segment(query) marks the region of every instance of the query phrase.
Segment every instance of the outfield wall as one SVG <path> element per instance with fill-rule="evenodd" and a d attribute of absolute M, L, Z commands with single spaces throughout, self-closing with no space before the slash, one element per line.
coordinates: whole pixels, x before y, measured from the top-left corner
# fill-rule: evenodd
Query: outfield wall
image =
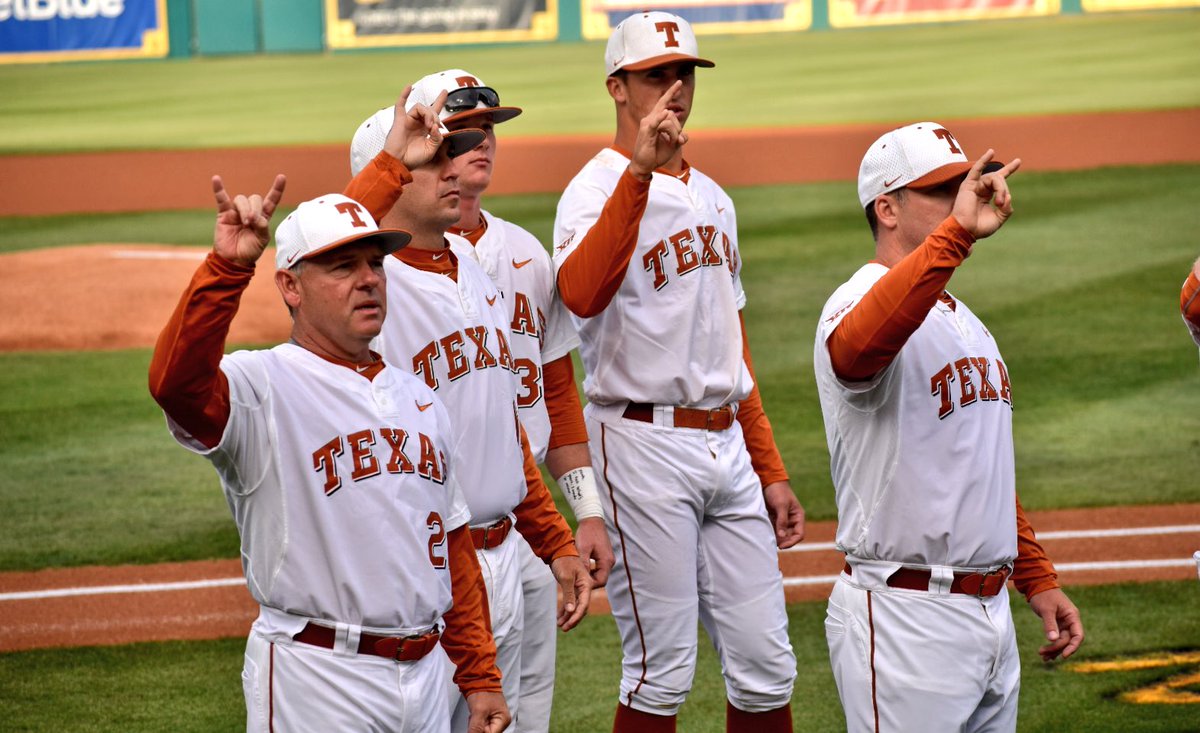
<path fill-rule="evenodd" d="M 788 31 L 814 31 L 875 26 L 1190 7 L 1200 7 L 1200 0 L 661 0 L 649 4 L 640 0 L 0 0 L 0 63 L 39 63 L 65 61 L 339 51 L 475 44 L 575 42 L 608 38 L 610 28 L 626 15 L 648 7 L 676 12 L 689 20 L 699 34 L 737 34 Z"/>

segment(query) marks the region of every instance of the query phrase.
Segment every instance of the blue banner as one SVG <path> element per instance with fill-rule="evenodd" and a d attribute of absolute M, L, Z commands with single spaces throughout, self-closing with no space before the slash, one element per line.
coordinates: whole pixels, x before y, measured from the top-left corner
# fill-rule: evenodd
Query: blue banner
<path fill-rule="evenodd" d="M 8 62 L 165 56 L 168 51 L 165 0 L 0 0 L 0 62 Z"/>

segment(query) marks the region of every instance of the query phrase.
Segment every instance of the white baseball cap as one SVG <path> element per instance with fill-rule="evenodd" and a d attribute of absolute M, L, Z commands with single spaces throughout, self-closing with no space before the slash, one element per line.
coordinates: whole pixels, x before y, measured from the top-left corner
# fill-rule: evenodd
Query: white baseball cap
<path fill-rule="evenodd" d="M 425 76 L 414 84 L 406 105 L 409 109 L 417 103 L 432 107 L 439 94 L 443 91 L 447 92 L 447 100 L 439 117 L 444 123 L 481 115 L 490 115 L 493 123 L 499 124 L 522 114 L 522 108 L 507 106 L 500 106 L 498 93 L 476 76 L 462 69 L 449 69 Z"/>
<path fill-rule="evenodd" d="M 690 61 L 701 67 L 715 67 L 714 62 L 698 57 L 698 47 L 695 35 L 689 23 L 680 16 L 660 11 L 643 11 L 625 18 L 613 30 L 608 41 L 605 55 L 606 73 L 610 76 L 620 70 L 640 71 L 679 61 Z"/>
<path fill-rule="evenodd" d="M 879 196 L 904 187 L 919 189 L 934 187 L 967 173 L 972 165 L 958 141 L 946 128 L 936 122 L 920 122 L 896 129 L 884 134 L 871 145 L 861 163 L 858 178 L 858 191 L 861 205 L 865 208 Z M 992 161 L 984 169 L 984 173 L 998 170 L 1003 165 Z"/>
<path fill-rule="evenodd" d="M 395 106 L 393 105 L 379 110 L 365 120 L 356 131 L 351 141 L 351 174 L 356 175 L 382 151 L 388 134 L 393 124 L 395 113 Z M 473 128 L 449 131 L 443 123 L 441 127 L 443 138 L 443 145 L 447 146 L 449 156 L 453 158 L 470 151 L 480 144 L 487 137 L 481 129 Z M 411 94 L 405 108 L 410 109 L 415 103 Z"/>
<path fill-rule="evenodd" d="M 380 229 L 366 208 L 357 202 L 341 194 L 331 193 L 301 204 L 279 224 L 275 232 L 277 269 L 288 269 L 303 260 L 351 243 L 373 238 L 379 243 L 385 254 L 389 254 L 407 245 L 412 238 L 409 232 L 396 229 Z"/>

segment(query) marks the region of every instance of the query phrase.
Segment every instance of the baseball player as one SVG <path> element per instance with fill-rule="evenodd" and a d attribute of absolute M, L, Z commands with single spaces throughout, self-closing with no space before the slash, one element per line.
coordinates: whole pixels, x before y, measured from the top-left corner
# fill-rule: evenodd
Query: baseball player
<path fill-rule="evenodd" d="M 457 256 L 472 259 L 483 267 L 507 303 L 510 326 L 509 339 L 520 384 L 517 400 L 519 418 L 528 436 L 535 461 L 544 463 L 559 484 L 578 519 L 576 542 L 582 558 L 593 563 L 592 574 L 597 586 L 603 586 L 613 563 L 587 444 L 587 436 L 569 352 L 578 346 L 578 338 L 555 289 L 550 259 L 540 242 L 527 231 L 481 208 L 481 198 L 490 183 L 497 146 L 494 126 L 521 114 L 521 108 L 500 105 L 499 94 L 476 76 L 459 68 L 429 74 L 414 85 L 410 100 L 429 105 L 444 91 L 448 96 L 440 117 L 448 129 L 480 128 L 486 133 L 486 140 L 470 152 L 455 158 L 461 202 L 460 220 L 449 230 L 463 238 L 452 241 Z M 545 565 L 518 535 L 521 556 L 524 615 L 519 710 L 512 727 L 518 733 L 543 733 L 549 729 L 553 696 L 556 646 L 555 609 L 557 601 L 556 582 Z"/>
<path fill-rule="evenodd" d="M 1200 258 L 1194 265 L 1192 270 L 1181 289 L 1180 305 L 1182 316 L 1196 344 L 1200 347 L 1200 296 Z"/>
<path fill-rule="evenodd" d="M 606 49 L 607 89 L 616 107 L 617 127 L 613 146 L 598 153 L 569 184 L 558 205 L 554 234 L 557 285 L 581 335 L 590 446 L 616 562 L 606 589 L 623 642 L 623 670 L 614 731 L 671 731 L 694 677 L 698 618 L 716 645 L 726 683 L 728 731 L 790 731 L 795 660 L 789 641 L 777 547 L 793 546 L 803 536 L 803 512 L 792 491 L 753 380 L 746 337 L 739 311 L 745 305 L 734 206 L 721 187 L 683 159 L 684 127 L 692 107 L 696 67 L 715 64 L 698 56 L 695 36 L 685 19 L 659 11 L 629 16 L 614 29 Z"/>
<path fill-rule="evenodd" d="M 847 554 L 846 565 L 830 596 L 825 627 L 831 660 L 849 730 L 1015 731 L 1020 669 L 1005 582 L 1011 579 L 1043 621 L 1048 643 L 1039 650 L 1045 660 L 1072 655 L 1085 635 L 1077 609 L 1059 588 L 1054 569 L 1037 540 L 1016 496 L 1012 434 L 1013 383 L 993 336 L 968 307 L 943 289 L 954 271 L 971 252 L 975 241 L 995 233 L 1014 211 L 1007 179 L 1021 164 L 991 165 L 992 150 L 972 164 L 951 132 L 935 123 L 923 121 L 880 136 L 863 157 L 858 178 L 859 197 L 876 240 L 875 257 L 832 294 L 823 309 L 814 347 L 815 370 L 829 446 L 839 517 L 836 545 Z"/>
<path fill-rule="evenodd" d="M 517 403 L 522 394 L 520 368 L 512 343 L 510 309 L 484 270 L 470 256 L 459 256 L 467 241 L 452 250 L 446 230 L 460 220 L 460 195 L 457 165 L 446 155 L 412 170 L 403 165 L 396 148 L 395 120 L 406 121 L 405 107 L 419 106 L 410 87 L 397 107 L 380 110 L 360 126 L 351 145 L 352 180 L 345 193 L 360 200 L 388 226 L 403 226 L 414 234 L 412 244 L 387 261 L 389 297 L 398 316 L 386 322 L 378 343 L 385 358 L 408 365 L 445 402 L 455 428 L 453 443 L 457 474 L 473 516 L 472 531 L 488 591 L 488 598 L 505 696 L 516 720 L 520 714 L 524 614 L 521 575 L 521 548 L 512 524 L 557 578 L 565 603 L 556 620 L 564 631 L 574 626 L 586 611 L 592 580 L 580 559 L 570 529 L 557 510 L 536 465 L 517 415 Z M 457 700 L 452 730 L 464 730 L 466 708 Z M 435 96 L 433 108 L 441 113 L 448 97 L 444 90 Z"/>
<path fill-rule="evenodd" d="M 469 513 L 452 469 L 449 417 L 433 391 L 405 371 L 388 367 L 368 346 L 386 315 L 383 258 L 409 241 L 407 232 L 379 229 L 360 204 L 335 193 L 304 203 L 277 228 L 276 281 L 294 322 L 290 341 L 269 350 L 222 354 L 230 323 L 269 237 L 269 220 L 283 195 L 283 176 L 265 196 L 229 198 L 219 177 L 213 178 L 218 210 L 212 253 L 197 271 L 157 343 L 150 368 L 150 389 L 166 414 L 172 434 L 181 445 L 208 458 L 216 468 L 239 531 L 247 586 L 261 609 L 248 638 L 243 674 L 248 730 L 349 730 L 448 731 L 446 655 L 457 663 L 456 681 L 468 698 L 474 729 L 498 732 L 508 724 L 484 603 L 485 591 L 467 528 Z M 430 109 L 415 111 L 413 122 L 438 128 Z M 427 143 L 420 139 L 410 151 L 428 158 Z"/>

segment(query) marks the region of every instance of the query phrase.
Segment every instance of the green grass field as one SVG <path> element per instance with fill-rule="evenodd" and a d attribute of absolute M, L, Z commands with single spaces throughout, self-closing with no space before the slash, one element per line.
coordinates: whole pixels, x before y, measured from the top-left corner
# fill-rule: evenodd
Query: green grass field
<path fill-rule="evenodd" d="M 1200 105 L 1200 55 L 1193 50 L 1200 33 L 1200 11 L 1119 14 L 814 33 L 701 38 L 701 52 L 719 65 L 701 73 L 692 128 L 897 121 L 1134 109 L 1184 108 Z M 610 132 L 614 113 L 603 87 L 603 43 L 503 47 L 356 54 L 213 58 L 161 62 L 0 66 L 0 153 L 120 149 L 189 148 L 347 142 L 361 121 L 374 110 L 392 103 L 405 84 L 438 70 L 459 67 L 477 73 L 499 90 L 503 101 L 523 107 L 527 113 L 504 126 L 508 136 Z"/>
<path fill-rule="evenodd" d="M 1178 315 L 1178 288 L 1200 248 L 1193 224 L 1200 165 L 1172 165 L 1065 173 L 1019 173 L 1013 182 L 1018 214 L 995 239 L 982 242 L 950 284 L 996 335 L 1013 376 L 1019 489 L 1028 509 L 1200 500 L 1200 363 Z M 826 124 L 1200 106 L 1200 11 L 1180 11 L 702 40 L 702 52 L 720 64 L 702 75 L 694 127 Z M 609 131 L 612 112 L 601 85 L 601 44 L 544 47 L 0 67 L 0 153 L 344 142 L 369 110 L 387 103 L 404 80 L 455 65 L 479 72 L 528 113 L 503 128 L 504 136 Z M 95 353 L 0 353 L 0 570 L 235 557 L 238 538 L 210 466 L 174 445 L 145 387 L 148 350 Z M 736 189 L 751 338 L 765 402 L 797 492 L 814 520 L 835 517 L 826 446 L 811 369 L 812 332 L 823 299 L 872 254 L 852 182 Z M 239 680 L 243 639 L 0 654 L 0 729 L 18 731 L 237 730 L 244 716 Z M 1116 694 L 1183 671 L 1175 668 L 1085 676 L 1066 666 L 1042 667 L 1033 652 L 1041 631 L 1022 602 L 1013 601 L 1024 659 L 1021 731 L 1200 731 L 1198 706 L 1134 706 L 1116 701 Z M 1089 628 L 1084 661 L 1195 647 L 1200 639 L 1200 585 L 1185 582 L 1069 588 Z M 183 211 L 91 216 L 0 218 L 0 253 L 91 242 L 145 242 L 204 246 L 211 235 L 211 212 Z M 561 639 L 554 731 L 607 731 L 615 698 L 619 652 L 612 620 L 598 617 Z M 793 705 L 798 730 L 835 731 L 842 723 L 824 644 L 822 603 L 791 606 L 791 632 L 801 672 Z M 722 730 L 724 695 L 711 649 L 702 645 L 697 684 L 679 725 L 685 733 Z M 548 240 L 556 195 L 493 198 L 488 207 Z M 53 273 L 47 273 L 46 297 L 54 296 Z"/>

